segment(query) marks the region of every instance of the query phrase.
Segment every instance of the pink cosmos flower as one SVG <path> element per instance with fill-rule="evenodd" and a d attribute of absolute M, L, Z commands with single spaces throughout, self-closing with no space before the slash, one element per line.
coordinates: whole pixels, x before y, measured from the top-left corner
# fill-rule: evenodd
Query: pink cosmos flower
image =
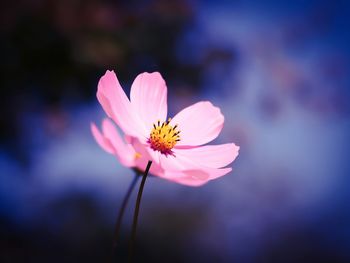
<path fill-rule="evenodd" d="M 93 122 L 91 126 L 92 133 L 99 145 L 107 152 L 116 156 L 119 161 L 125 166 L 138 169 L 144 171 L 149 160 L 153 162 L 149 173 L 156 176 L 189 186 L 200 186 L 211 180 L 218 178 L 228 173 L 233 169 L 225 167 L 233 162 L 238 155 L 239 147 L 232 143 L 216 145 L 204 145 L 217 137 L 222 130 L 224 118 L 219 108 L 206 101 L 196 103 L 182 110 L 172 118 L 167 118 L 167 88 L 164 80 L 158 72 L 150 73 L 143 73 L 137 76 L 132 85 L 129 100 L 122 88 L 114 72 L 108 70 L 98 83 L 97 98 L 106 113 L 119 127 L 125 135 L 123 140 L 113 123 L 107 118 L 103 120 L 101 132 Z"/>

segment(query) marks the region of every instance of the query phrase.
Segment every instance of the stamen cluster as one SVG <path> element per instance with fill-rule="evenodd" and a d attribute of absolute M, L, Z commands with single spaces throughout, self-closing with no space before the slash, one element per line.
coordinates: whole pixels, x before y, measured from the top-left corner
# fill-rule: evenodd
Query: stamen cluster
<path fill-rule="evenodd" d="M 150 138 L 148 140 L 152 149 L 159 151 L 165 155 L 172 154 L 172 153 L 171 149 L 175 146 L 178 141 L 180 141 L 180 137 L 179 135 L 180 131 L 177 130 L 177 124 L 173 127 L 169 124 L 171 120 L 169 117 L 168 121 L 161 123 L 158 119 L 158 123 L 153 124 L 153 128 L 150 134 Z"/>

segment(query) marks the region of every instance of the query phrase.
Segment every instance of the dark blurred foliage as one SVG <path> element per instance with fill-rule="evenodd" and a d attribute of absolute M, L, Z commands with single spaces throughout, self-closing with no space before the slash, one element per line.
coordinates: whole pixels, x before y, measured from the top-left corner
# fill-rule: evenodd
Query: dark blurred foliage
<path fill-rule="evenodd" d="M 130 181 L 131 172 L 118 166 L 115 160 L 98 149 L 88 130 L 89 123 L 103 116 L 95 97 L 97 82 L 106 69 L 114 69 L 127 94 L 134 76 L 145 71 L 160 71 L 168 83 L 170 113 L 201 99 L 211 99 L 222 108 L 226 119 L 223 140 L 237 142 L 241 147 L 241 153 L 233 174 L 202 188 L 194 189 L 150 179 L 144 196 L 134 262 L 350 262 L 349 166 L 348 157 L 350 153 L 347 140 L 350 114 L 349 63 L 349 5 L 347 1 L 222 1 L 150 0 L 146 1 L 48 0 L 2 0 L 0 6 L 1 95 L 0 100 L 0 262 L 105 262 L 110 257 L 114 220 L 122 197 Z M 125 216 L 117 256 L 118 263 L 126 261 L 132 208 Z"/>

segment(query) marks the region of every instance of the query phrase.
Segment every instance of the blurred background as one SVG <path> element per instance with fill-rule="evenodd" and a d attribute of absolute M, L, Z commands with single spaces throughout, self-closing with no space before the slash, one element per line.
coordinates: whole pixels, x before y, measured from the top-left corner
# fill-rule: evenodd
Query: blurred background
<path fill-rule="evenodd" d="M 222 1 L 150 0 L 146 1 L 48 0 L 4 1 L 0 3 L 0 55 L 1 59 L 0 138 L 0 262 L 106 262 L 110 255 L 114 224 L 121 201 L 133 177 L 133 172 L 121 166 L 115 158 L 101 150 L 90 133 L 90 121 L 100 124 L 105 115 L 96 98 L 97 82 L 107 69 L 114 69 L 127 94 L 133 79 L 141 72 L 160 71 L 167 82 L 169 93 L 168 103 L 171 116 L 184 107 L 200 100 L 210 100 L 222 109 L 225 116 L 225 127 L 215 143 L 234 142 L 241 146 L 240 155 L 233 164 L 233 173 L 199 188 L 191 188 L 156 178 L 149 178 L 145 187 L 139 221 L 135 262 L 350 262 L 350 224 L 349 193 L 350 73 L 349 1 Z M 135 191 L 124 219 L 117 256 L 120 263 L 126 259 L 135 195 Z"/>

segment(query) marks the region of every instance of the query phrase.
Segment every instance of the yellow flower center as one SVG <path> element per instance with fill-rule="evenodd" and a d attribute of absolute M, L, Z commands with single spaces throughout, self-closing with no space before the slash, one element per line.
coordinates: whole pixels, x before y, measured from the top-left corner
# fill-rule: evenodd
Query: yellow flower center
<path fill-rule="evenodd" d="M 153 129 L 151 130 L 150 137 L 148 140 L 152 149 L 159 151 L 165 155 L 172 154 L 172 153 L 171 149 L 175 146 L 178 141 L 180 141 L 180 137 L 179 135 L 180 131 L 177 130 L 177 124 L 173 127 L 169 124 L 171 120 L 169 117 L 168 121 L 164 122 L 161 124 L 159 120 L 156 124 L 153 124 Z"/>

